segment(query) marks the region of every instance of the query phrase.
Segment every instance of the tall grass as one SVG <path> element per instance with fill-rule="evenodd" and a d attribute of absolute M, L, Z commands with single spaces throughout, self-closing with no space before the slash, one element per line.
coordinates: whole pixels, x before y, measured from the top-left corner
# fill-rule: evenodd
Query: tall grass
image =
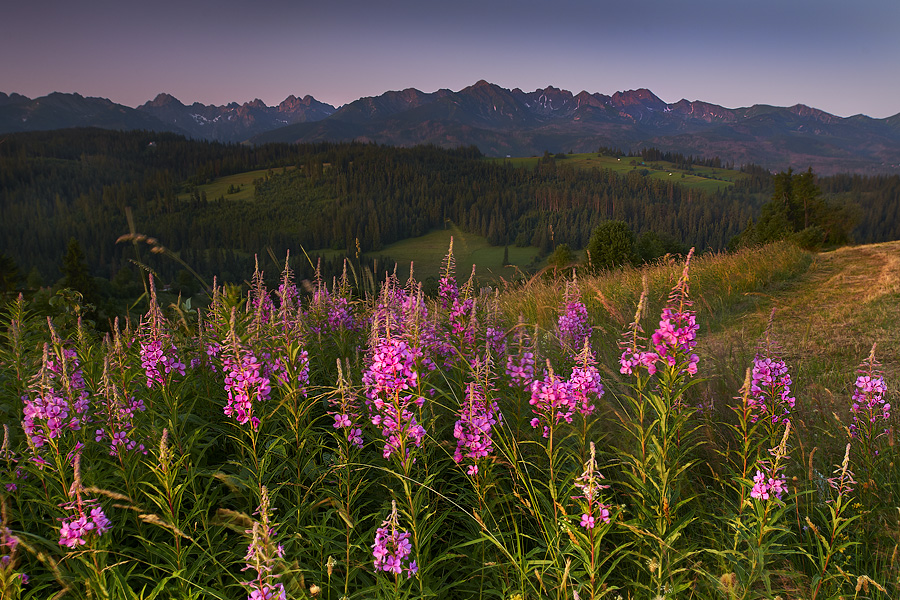
<path fill-rule="evenodd" d="M 702 256 L 564 281 L 538 279 L 502 291 L 456 280 L 453 251 L 445 260 L 437 298 L 427 299 L 416 282 L 388 278 L 376 295 L 354 299 L 345 280 L 328 287 L 318 281 L 304 298 L 287 270 L 272 291 L 258 272 L 244 295 L 216 288 L 206 311 L 179 313 L 154 294 L 140 322 L 123 321 L 103 338 L 75 322 L 39 320 L 19 298 L 3 310 L 0 383 L 4 434 L 0 457 L 0 597 L 5 598 L 759 598 L 892 598 L 900 594 L 898 511 L 900 496 L 890 403 L 893 371 L 878 364 L 877 352 L 857 358 L 862 373 L 848 372 L 843 420 L 814 418 L 802 383 L 784 378 L 796 369 L 790 353 L 765 344 L 752 351 L 716 354 L 737 327 L 763 335 L 749 316 L 768 311 L 767 300 L 808 280 L 818 259 L 784 244 L 731 255 Z M 778 336 L 777 318 L 768 333 Z"/>

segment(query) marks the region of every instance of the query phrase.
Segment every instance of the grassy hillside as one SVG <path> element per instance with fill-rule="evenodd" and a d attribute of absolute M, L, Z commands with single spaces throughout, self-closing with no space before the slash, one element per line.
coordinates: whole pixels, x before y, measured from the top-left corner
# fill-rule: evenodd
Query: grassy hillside
<path fill-rule="evenodd" d="M 568 154 L 565 159 L 558 159 L 558 164 L 572 166 L 578 169 L 608 169 L 623 175 L 631 171 L 647 171 L 646 176 L 655 179 L 669 181 L 692 188 L 707 191 L 716 191 L 729 187 L 737 180 L 747 175 L 734 170 L 699 166 L 694 166 L 692 170 L 677 169 L 674 163 L 663 161 L 644 162 L 640 157 L 619 157 L 589 153 Z M 521 167 L 534 168 L 540 159 L 539 157 L 511 157 L 486 159 L 501 163 Z"/>
<path fill-rule="evenodd" d="M 208 201 L 223 197 L 227 200 L 240 201 L 249 201 L 254 199 L 255 188 L 253 181 L 265 178 L 267 174 L 275 172 L 279 173 L 296 167 L 285 167 L 278 169 L 265 169 L 242 172 L 217 178 L 207 184 L 196 186 L 197 193 L 205 193 Z M 190 200 L 190 192 L 185 192 L 178 195 L 179 200 Z M 229 189 L 238 188 L 237 192 L 229 193 Z"/>
<path fill-rule="evenodd" d="M 463 232 L 455 225 L 449 223 L 446 229 L 433 231 L 423 236 L 407 239 L 384 247 L 381 251 L 370 253 L 365 257 L 372 259 L 379 257 L 388 257 L 398 265 L 398 276 L 404 280 L 408 277 L 410 262 L 414 264 L 414 273 L 417 279 L 439 276 L 452 236 L 457 273 L 461 278 L 468 277 L 473 265 L 477 265 L 478 279 L 498 281 L 501 277 L 508 280 L 516 278 L 517 270 L 532 267 L 539 250 L 534 247 L 522 247 L 508 246 L 508 265 L 503 266 L 504 246 L 490 246 L 484 237 Z"/>

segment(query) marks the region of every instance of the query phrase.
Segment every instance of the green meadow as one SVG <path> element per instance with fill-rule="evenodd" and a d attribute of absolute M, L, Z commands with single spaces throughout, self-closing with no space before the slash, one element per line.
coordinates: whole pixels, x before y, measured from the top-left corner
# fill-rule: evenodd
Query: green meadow
<path fill-rule="evenodd" d="M 484 237 L 463 232 L 455 225 L 449 223 L 447 228 L 433 231 L 423 236 L 403 240 L 385 247 L 380 251 L 367 254 L 366 258 L 390 257 L 391 265 L 382 265 L 381 268 L 391 270 L 396 262 L 398 276 L 405 280 L 409 275 L 409 267 L 412 262 L 415 276 L 422 279 L 439 274 L 452 238 L 457 273 L 462 280 L 471 272 L 473 265 L 477 265 L 479 278 L 495 280 L 502 278 L 506 280 L 516 279 L 518 274 L 527 267 L 533 268 L 539 250 L 535 247 L 508 247 L 508 265 L 503 266 L 504 246 L 490 246 Z"/>
<path fill-rule="evenodd" d="M 669 180 L 688 187 L 705 191 L 717 191 L 731 186 L 739 179 L 747 176 L 743 173 L 734 170 L 699 166 L 694 166 L 692 170 L 678 169 L 673 162 L 661 161 L 644 162 L 640 157 L 618 157 L 593 153 L 584 153 L 580 154 L 568 154 L 565 159 L 557 159 L 557 165 L 569 165 L 578 169 L 608 169 L 623 175 L 631 171 L 647 171 L 646 177 L 662 180 Z M 520 157 L 493 159 L 490 160 L 518 167 L 533 168 L 537 165 L 540 157 Z"/>
<path fill-rule="evenodd" d="M 240 201 L 253 200 L 255 190 L 254 181 L 266 177 L 267 173 L 282 172 L 283 169 L 262 169 L 238 173 L 217 178 L 207 184 L 195 187 L 198 193 L 206 192 L 207 201 L 223 197 L 227 200 Z M 179 200 L 190 200 L 190 191 L 178 195 Z M 238 188 L 236 193 L 229 193 L 229 189 Z M 285 167 L 289 170 L 296 167 Z"/>

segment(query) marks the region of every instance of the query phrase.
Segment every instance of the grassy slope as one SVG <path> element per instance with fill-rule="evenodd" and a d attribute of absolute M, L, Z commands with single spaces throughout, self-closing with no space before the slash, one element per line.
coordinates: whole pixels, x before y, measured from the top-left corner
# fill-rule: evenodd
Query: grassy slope
<path fill-rule="evenodd" d="M 784 359 L 791 368 L 798 405 L 804 412 L 804 418 L 832 422 L 834 431 L 846 424 L 856 367 L 868 356 L 873 344 L 877 343 L 876 358 L 882 363 L 890 396 L 896 395 L 900 373 L 900 337 L 896 325 L 900 318 L 900 241 L 880 244 L 842 248 L 836 251 L 815 255 L 809 269 L 792 283 L 751 298 L 746 310 L 737 311 L 724 320 L 721 329 L 701 338 L 702 352 L 709 356 L 730 357 L 732 365 L 723 364 L 723 377 L 734 386 L 743 376 L 739 364 L 748 364 L 774 308 L 771 337 L 782 349 Z M 836 414 L 842 423 L 834 422 Z"/>
<path fill-rule="evenodd" d="M 707 191 L 713 191 L 731 186 L 736 180 L 747 176 L 739 171 L 696 166 L 690 171 L 676 169 L 674 164 L 664 161 L 660 161 L 643 164 L 640 158 L 634 158 L 606 156 L 599 156 L 595 153 L 567 155 L 567 159 L 559 160 L 558 164 L 570 165 L 576 168 L 588 169 L 592 168 L 609 169 L 623 175 L 634 169 L 645 169 L 649 171 L 648 177 L 669 181 L 692 188 Z M 533 168 L 541 158 L 535 157 L 521 157 L 523 158 L 488 159 L 509 164 L 514 166 Z M 632 165 L 633 160 L 636 164 Z"/>
<path fill-rule="evenodd" d="M 439 274 L 450 243 L 451 235 L 453 239 L 457 278 L 462 281 L 466 280 L 471 272 L 473 264 L 477 265 L 477 272 L 480 279 L 496 280 L 500 277 L 510 280 L 516 276 L 516 266 L 503 266 L 504 246 L 490 246 L 484 237 L 463 232 L 452 223 L 447 229 L 437 230 L 416 238 L 409 238 L 385 247 L 381 251 L 368 254 L 367 258 L 373 259 L 379 256 L 386 256 L 396 262 L 398 275 L 404 281 L 408 278 L 410 261 L 414 266 L 414 272 L 418 280 Z M 539 250 L 534 247 L 520 248 L 509 245 L 509 263 L 522 267 L 533 262 Z"/>
<path fill-rule="evenodd" d="M 206 191 L 208 201 L 223 197 L 227 200 L 253 200 L 255 189 L 252 181 L 265 177 L 270 169 L 261 169 L 220 177 L 205 185 L 197 186 L 198 193 Z M 232 194 L 227 194 L 230 185 L 241 188 L 239 192 Z M 190 194 L 186 192 L 178 196 L 178 200 L 190 200 Z M 280 168 L 272 172 L 281 172 Z M 290 170 L 295 167 L 286 167 Z"/>

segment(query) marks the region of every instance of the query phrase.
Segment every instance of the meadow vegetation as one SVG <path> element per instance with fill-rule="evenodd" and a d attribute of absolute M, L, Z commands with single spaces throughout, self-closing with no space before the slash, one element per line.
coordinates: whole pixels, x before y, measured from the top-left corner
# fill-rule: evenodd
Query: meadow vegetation
<path fill-rule="evenodd" d="M 0 410 L 3 428 L 0 466 L 0 598 L 251 598 L 620 598 L 896 598 L 900 593 L 900 482 L 892 401 L 896 394 L 900 273 L 896 242 L 813 255 L 785 242 L 723 255 L 665 257 L 654 264 L 590 274 L 556 271 L 520 281 L 479 279 L 457 262 L 455 237 L 432 297 L 412 278 L 359 279 L 351 268 L 334 280 L 297 281 L 287 267 L 272 284 L 257 270 L 247 286 L 216 286 L 203 309 L 156 293 L 152 280 L 141 319 L 121 319 L 100 335 L 83 320 L 77 294 L 60 295 L 57 317 L 39 318 L 24 298 L 10 299 L 0 317 Z"/>
<path fill-rule="evenodd" d="M 674 183 L 705 192 L 718 192 L 733 186 L 735 181 L 749 179 L 748 175 L 738 170 L 709 166 L 693 165 L 689 168 L 669 160 L 646 160 L 640 156 L 628 156 L 620 153 L 602 152 L 596 153 L 577 153 L 557 155 L 555 160 L 564 160 L 566 166 L 581 170 L 600 169 L 608 170 L 624 176 L 633 171 L 651 179 Z M 528 157 L 492 158 L 487 160 L 522 168 L 536 169 L 543 157 Z"/>

